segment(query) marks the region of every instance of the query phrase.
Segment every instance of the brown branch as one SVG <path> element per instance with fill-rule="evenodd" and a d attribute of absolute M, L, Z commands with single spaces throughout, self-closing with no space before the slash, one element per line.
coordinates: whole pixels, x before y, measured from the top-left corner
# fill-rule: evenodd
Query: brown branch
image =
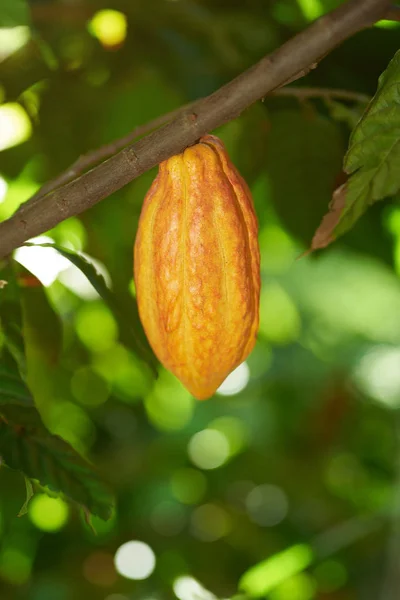
<path fill-rule="evenodd" d="M 81 213 L 119 189 L 146 171 L 192 144 L 201 136 L 221 125 L 238 117 L 244 109 L 302 73 L 320 60 L 348 37 L 369 26 L 387 13 L 391 3 L 387 0 L 349 0 L 335 10 L 323 16 L 272 53 L 230 82 L 209 96 L 199 101 L 193 109 L 184 110 L 171 122 L 129 146 L 88 172 L 53 192 L 21 206 L 20 210 L 8 220 L 0 224 L 0 257 L 5 256 L 28 239 L 44 232 L 69 217 Z"/>
<path fill-rule="evenodd" d="M 304 87 L 298 87 L 292 86 L 290 87 L 286 87 L 275 91 L 270 95 L 285 97 L 294 97 L 300 100 L 305 100 L 311 98 L 321 98 L 325 100 L 335 99 L 361 103 L 366 104 L 371 100 L 371 97 L 365 94 L 343 89 L 324 88 L 314 87 L 316 88 Z"/>

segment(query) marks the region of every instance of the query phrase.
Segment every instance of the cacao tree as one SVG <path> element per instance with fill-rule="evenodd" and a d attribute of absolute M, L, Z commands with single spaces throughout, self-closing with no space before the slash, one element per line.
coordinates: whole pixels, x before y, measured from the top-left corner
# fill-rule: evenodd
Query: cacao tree
<path fill-rule="evenodd" d="M 266 598 L 275 600 L 398 598 L 400 331 L 400 49 L 400 7 L 386 0 L 169 1 L 0 0 L 0 595 L 1 599 L 138 598 Z"/>

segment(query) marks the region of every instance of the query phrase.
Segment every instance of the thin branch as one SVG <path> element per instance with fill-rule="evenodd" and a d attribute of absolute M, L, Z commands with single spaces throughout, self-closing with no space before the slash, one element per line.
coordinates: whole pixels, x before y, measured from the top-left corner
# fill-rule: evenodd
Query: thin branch
<path fill-rule="evenodd" d="M 365 94 L 343 89 L 301 87 L 290 86 L 275 91 L 270 95 L 284 97 L 294 97 L 300 100 L 305 100 L 311 98 L 320 98 L 327 100 L 335 99 L 361 103 L 366 104 L 371 100 L 371 97 Z"/>
<path fill-rule="evenodd" d="M 102 146 L 81 156 L 66 170 L 56 177 L 42 185 L 38 191 L 22 206 L 24 206 L 29 202 L 33 202 L 44 196 L 54 190 L 70 182 L 76 178 L 89 168 L 110 157 L 131 143 L 137 138 L 146 134 L 169 122 L 184 110 L 195 105 L 192 103 L 160 116 L 153 120 L 134 129 L 126 135 L 108 144 Z"/>
<path fill-rule="evenodd" d="M 5 256 L 27 240 L 48 230 L 69 217 L 81 213 L 124 186 L 143 173 L 192 144 L 202 136 L 227 122 L 236 118 L 249 106 L 308 70 L 346 39 L 380 19 L 386 14 L 390 6 L 390 0 L 349 0 L 335 10 L 325 15 L 246 71 L 209 96 L 199 101 L 194 108 L 184 110 L 171 122 L 129 146 L 88 172 L 60 188 L 31 202 L 26 203 L 8 220 L 0 224 L 0 257 Z"/>
<path fill-rule="evenodd" d="M 400 21 L 400 6 L 394 5 L 387 10 L 386 12 L 382 18 L 386 20 L 399 21 Z"/>

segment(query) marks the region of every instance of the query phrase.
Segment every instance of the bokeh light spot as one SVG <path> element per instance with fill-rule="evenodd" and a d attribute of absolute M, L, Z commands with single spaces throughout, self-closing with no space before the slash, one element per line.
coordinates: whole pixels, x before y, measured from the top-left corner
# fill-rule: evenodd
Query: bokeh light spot
<path fill-rule="evenodd" d="M 224 435 L 228 442 L 230 455 L 238 454 L 245 447 L 249 437 L 248 429 L 245 423 L 240 419 L 236 417 L 219 417 L 211 422 L 208 426 L 208 428 L 219 432 Z"/>
<path fill-rule="evenodd" d="M 237 394 L 243 390 L 247 385 L 249 381 L 250 375 L 250 371 L 248 366 L 246 362 L 244 362 L 231 372 L 218 389 L 216 393 L 221 394 L 219 395 L 229 396 Z"/>
<path fill-rule="evenodd" d="M 30 37 L 30 31 L 29 27 L 21 25 L 22 26 L 10 27 L 2 27 L 0 30 L 0 62 L 24 46 L 28 41 Z"/>
<path fill-rule="evenodd" d="M 324 8 L 321 0 L 298 0 L 299 6 L 304 15 L 307 20 L 314 20 L 321 16 L 324 12 Z"/>
<path fill-rule="evenodd" d="M 153 551 L 150 546 L 140 541 L 130 541 L 119 547 L 114 557 L 115 566 L 118 572 L 123 576 L 129 579 L 136 580 L 143 580 L 148 578 L 154 570 L 156 563 L 156 559 Z"/>
<path fill-rule="evenodd" d="M 104 47 L 109 48 L 121 45 L 125 41 L 127 30 L 127 19 L 125 14 L 119 11 L 109 9 L 105 9 L 97 12 L 91 20 L 88 27 L 91 34 L 99 40 Z"/>
<path fill-rule="evenodd" d="M 193 578 L 189 576 L 181 576 L 175 580 L 173 586 L 173 590 L 175 594 L 179 600 L 214 600 L 215 596 L 201 585 L 198 581 Z"/>
<path fill-rule="evenodd" d="M 46 287 L 52 284 L 57 278 L 61 271 L 65 270 L 70 266 L 70 262 L 53 248 L 37 246 L 24 246 L 17 249 L 15 253 L 15 260 L 31 272 Z M 49 243 L 54 243 L 53 239 L 47 236 L 40 236 L 29 241 L 32 243 L 38 244 Z"/>
<path fill-rule="evenodd" d="M 8 188 L 8 185 L 5 179 L 0 175 L 0 202 L 1 204 L 4 200 L 6 196 Z"/>
<path fill-rule="evenodd" d="M 195 434 L 191 439 L 188 446 L 188 453 L 191 460 L 197 467 L 204 469 L 214 469 L 219 467 L 225 463 L 229 456 L 229 443 L 225 435 L 218 431 L 211 429 L 205 429 Z"/>
<path fill-rule="evenodd" d="M 64 501 L 59 498 L 52 498 L 44 494 L 37 494 L 31 500 L 28 507 L 28 512 L 31 522 L 39 529 L 46 532 L 56 532 L 63 528 L 68 521 L 69 511 L 68 505 Z"/>
<path fill-rule="evenodd" d="M 354 373 L 354 379 L 356 384 L 363 392 L 381 402 L 388 407 L 397 409 L 400 405 L 400 348 L 386 346 L 382 345 L 374 348 L 362 357 L 357 366 Z"/>
<path fill-rule="evenodd" d="M 15 146 L 24 142 L 31 136 L 32 130 L 31 122 L 24 108 L 19 103 L 8 103 L 0 106 L 0 151 Z"/>

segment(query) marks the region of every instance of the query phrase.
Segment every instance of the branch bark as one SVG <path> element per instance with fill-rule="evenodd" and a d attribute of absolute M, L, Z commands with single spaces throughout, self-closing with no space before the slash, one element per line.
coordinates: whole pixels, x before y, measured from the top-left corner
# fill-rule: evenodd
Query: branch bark
<path fill-rule="evenodd" d="M 69 217 L 81 213 L 127 184 L 146 171 L 192 144 L 202 136 L 223 124 L 238 117 L 244 109 L 286 83 L 300 77 L 346 39 L 380 19 L 387 13 L 391 5 L 390 0 L 349 0 L 338 8 L 324 16 L 233 80 L 209 96 L 197 102 L 196 106 L 180 112 L 173 121 L 120 151 L 120 152 L 78 178 L 48 194 L 27 202 L 9 219 L 0 224 L 0 257 L 5 256 L 27 240 L 44 232 Z"/>

